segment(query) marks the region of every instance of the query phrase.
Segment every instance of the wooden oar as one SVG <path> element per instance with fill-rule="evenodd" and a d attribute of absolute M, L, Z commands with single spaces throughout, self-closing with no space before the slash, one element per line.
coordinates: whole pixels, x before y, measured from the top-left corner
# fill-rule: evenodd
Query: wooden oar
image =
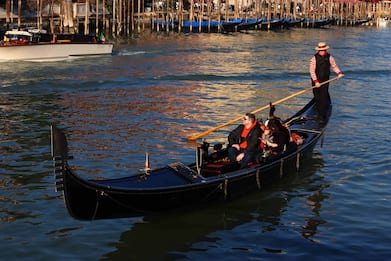
<path fill-rule="evenodd" d="M 222 124 L 219 125 L 201 133 L 192 136 L 187 138 L 188 141 L 193 141 L 206 135 L 217 130 L 234 123 L 238 121 L 243 118 L 243 115 L 239 117 Z M 272 103 L 272 105 L 276 105 L 281 103 L 294 97 L 298 96 L 307 92 L 315 88 L 315 86 L 312 86 L 308 88 L 295 93 Z M 269 104 L 250 112 L 254 114 L 264 110 L 270 108 Z M 328 80 L 321 83 L 320 84 L 321 86 L 337 79 L 339 78 L 337 77 Z"/>

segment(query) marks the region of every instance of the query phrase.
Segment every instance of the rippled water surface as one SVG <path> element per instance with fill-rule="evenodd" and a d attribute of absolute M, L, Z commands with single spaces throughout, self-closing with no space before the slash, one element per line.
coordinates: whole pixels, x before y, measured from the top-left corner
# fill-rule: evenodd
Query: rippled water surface
<path fill-rule="evenodd" d="M 0 248 L 3 260 L 265 260 L 278 259 L 301 260 L 305 258 L 313 260 L 386 260 L 390 258 L 391 226 L 389 220 L 391 213 L 391 157 L 389 152 L 391 100 L 390 90 L 391 72 L 389 45 L 391 38 L 391 28 L 350 27 L 321 30 L 293 30 L 278 32 L 258 32 L 243 34 L 152 35 L 117 46 L 113 56 L 48 63 L 0 63 Z M 158 167 L 174 161 L 193 162 L 195 144 L 187 143 L 186 138 L 309 87 L 308 63 L 317 43 L 326 40 L 346 77 L 332 83 L 333 114 L 322 146 L 318 145 L 308 166 L 304 166 L 300 174 L 269 188 L 234 201 L 185 212 L 177 212 L 151 217 L 81 222 L 71 218 L 64 207 L 61 194 L 55 192 L 50 151 L 50 124 L 57 124 L 66 131 L 74 160 L 70 162 L 81 176 L 87 178 L 114 178 L 136 173 L 143 164 L 145 152 L 150 154 L 152 167 Z M 279 104 L 276 111 L 284 119 L 300 108 L 311 98 L 311 92 Z M 211 143 L 225 140 L 232 124 L 205 137 Z M 266 111 L 256 116 L 266 118 Z"/>

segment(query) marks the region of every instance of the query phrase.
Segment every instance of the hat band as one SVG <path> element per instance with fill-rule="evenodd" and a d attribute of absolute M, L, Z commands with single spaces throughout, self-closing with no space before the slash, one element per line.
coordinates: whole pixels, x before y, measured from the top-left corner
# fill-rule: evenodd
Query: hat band
<path fill-rule="evenodd" d="M 326 48 L 328 46 L 319 46 L 318 48 L 322 49 L 320 48 Z"/>

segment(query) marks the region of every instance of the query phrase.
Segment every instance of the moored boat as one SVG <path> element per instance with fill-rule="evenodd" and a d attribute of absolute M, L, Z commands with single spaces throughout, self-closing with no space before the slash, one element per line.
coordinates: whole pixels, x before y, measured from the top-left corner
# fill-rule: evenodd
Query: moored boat
<path fill-rule="evenodd" d="M 301 137 L 303 142 L 299 145 L 287 150 L 280 155 L 271 157 L 267 156 L 261 162 L 251 163 L 248 167 L 239 169 L 236 164 L 230 163 L 227 157 L 227 148 L 223 148 L 221 144 L 213 146 L 213 151 L 206 141 L 197 147 L 195 163 L 187 164 L 177 162 L 155 169 L 150 169 L 148 163 L 145 170 L 141 173 L 121 178 L 97 180 L 85 179 L 76 174 L 68 162 L 72 157 L 68 153 L 67 139 L 64 133 L 56 127 L 52 125 L 52 153 L 55 169 L 57 191 L 62 191 L 66 207 L 70 215 L 76 219 L 83 220 L 88 220 L 129 217 L 154 214 L 181 207 L 192 207 L 196 205 L 205 205 L 214 201 L 225 201 L 247 194 L 251 191 L 260 190 L 290 174 L 300 171 L 301 166 L 306 164 L 306 159 L 311 156 L 315 146 L 324 133 L 331 111 L 330 104 L 328 117 L 322 122 L 316 117 L 317 111 L 315 104 L 313 99 L 298 112 L 284 122 L 290 123 L 290 131 Z"/>
<path fill-rule="evenodd" d="M 197 21 L 192 21 L 186 20 L 180 21 L 176 20 L 173 22 L 167 22 L 155 20 L 153 21 L 155 29 L 156 30 L 159 28 L 160 31 L 179 31 L 185 33 L 223 33 L 232 32 L 236 31 L 236 26 L 242 23 L 242 19 L 236 19 L 238 20 L 222 21 L 209 20 Z"/>
<path fill-rule="evenodd" d="M 243 19 L 242 22 L 235 27 L 235 31 L 239 31 L 260 30 L 265 30 L 263 31 L 270 30 L 275 30 L 282 29 L 283 27 L 284 19 L 278 19 L 271 18 L 273 19 L 264 18 L 261 18 L 257 19 Z"/>
<path fill-rule="evenodd" d="M 243 19 L 243 21 L 238 25 L 237 26 L 236 30 L 239 31 L 255 30 L 258 26 L 259 25 L 263 22 L 263 19 Z"/>
<path fill-rule="evenodd" d="M 332 19 L 328 18 L 324 18 L 322 19 L 314 20 L 308 19 L 304 19 L 302 22 L 301 20 L 300 26 L 303 28 L 321 28 L 332 23 Z"/>
<path fill-rule="evenodd" d="M 155 31 L 177 31 L 178 25 L 176 22 L 172 22 L 170 21 L 168 22 L 156 20 L 153 20 L 153 27 Z"/>
<path fill-rule="evenodd" d="M 265 18 L 264 19 L 260 25 L 260 29 L 263 30 L 275 30 L 282 29 L 284 21 L 284 19 L 277 18 L 273 18 L 269 19 Z"/>
<path fill-rule="evenodd" d="M 7 31 L 4 36 L 4 40 L 0 44 L 0 61 L 46 61 L 61 60 L 83 56 L 104 55 L 111 54 L 113 49 L 113 44 L 100 40 L 95 37 L 87 36 L 64 35 L 48 34 L 35 34 L 25 31 L 13 30 L 15 31 Z"/>
<path fill-rule="evenodd" d="M 306 19 L 302 18 L 284 18 L 283 20 L 283 24 L 284 28 L 296 27 L 300 26 L 300 24 Z"/>
<path fill-rule="evenodd" d="M 209 33 L 217 33 L 222 32 L 222 33 L 235 31 L 235 27 L 243 21 L 239 18 L 238 20 L 224 21 L 216 21 L 210 20 L 212 21 L 205 20 L 200 22 L 196 21 L 191 22 L 187 20 L 182 22 L 184 23 L 180 25 L 178 22 L 178 27 L 181 28 L 183 33 L 191 32 L 202 33 L 200 32 Z"/>

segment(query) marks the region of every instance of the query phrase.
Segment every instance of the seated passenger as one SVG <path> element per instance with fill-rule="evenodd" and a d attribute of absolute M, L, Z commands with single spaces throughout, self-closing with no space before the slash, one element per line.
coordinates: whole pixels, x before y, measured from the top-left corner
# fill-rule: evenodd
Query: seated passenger
<path fill-rule="evenodd" d="M 288 149 L 297 149 L 297 146 L 302 145 L 304 141 L 302 137 L 297 133 L 292 133 L 289 128 L 289 124 L 288 123 L 284 123 L 280 118 L 275 116 L 274 114 L 275 110 L 275 106 L 271 103 L 270 104 L 269 120 L 272 119 L 277 120 L 281 123 L 282 127 L 284 127 L 288 133 L 288 134 L 290 138 L 290 142 L 293 144 L 287 144 L 290 145 Z"/>
<path fill-rule="evenodd" d="M 264 133 L 269 136 L 269 138 L 265 138 L 263 141 L 267 147 L 271 148 L 271 154 L 276 155 L 280 154 L 285 151 L 290 142 L 290 136 L 288 130 L 283 126 L 279 120 L 273 119 L 269 121 L 268 126 L 268 130 Z"/>
<path fill-rule="evenodd" d="M 243 124 L 241 124 L 230 133 L 228 137 L 228 143 L 229 141 L 228 150 L 228 155 L 231 162 L 235 163 L 239 163 L 241 168 L 247 167 L 248 163 L 254 160 L 256 153 L 259 152 L 260 143 L 260 139 L 258 138 L 262 136 L 262 131 L 256 119 L 254 114 L 250 113 L 246 113 L 243 119 Z"/>
<path fill-rule="evenodd" d="M 283 122 L 282 119 L 274 115 L 275 109 L 275 104 L 274 106 L 271 102 L 269 105 L 270 107 L 268 119 L 265 124 L 268 125 L 269 120 L 273 119 L 278 120 L 279 120 L 282 125 L 283 126 L 287 129 L 290 134 L 289 125 Z"/>
<path fill-rule="evenodd" d="M 280 118 L 274 115 L 275 110 L 275 106 L 270 103 L 270 108 L 269 117 L 267 123 L 267 131 L 264 132 L 263 138 L 263 142 L 266 147 L 270 148 L 270 153 L 273 155 L 279 155 L 286 151 L 287 149 L 291 149 L 293 144 L 291 146 L 291 135 L 288 127 L 284 124 Z"/>

